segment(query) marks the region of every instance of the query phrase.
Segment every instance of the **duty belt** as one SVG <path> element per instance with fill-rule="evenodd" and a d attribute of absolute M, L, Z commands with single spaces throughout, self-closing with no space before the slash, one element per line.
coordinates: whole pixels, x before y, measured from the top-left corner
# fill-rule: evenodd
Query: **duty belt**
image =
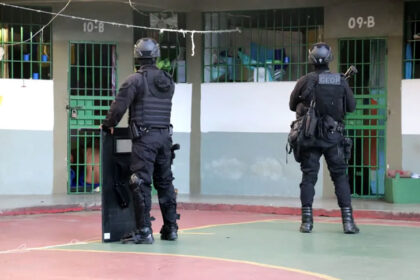
<path fill-rule="evenodd" d="M 172 127 L 168 126 L 139 126 L 140 130 L 142 131 L 159 130 L 168 130 Z"/>
<path fill-rule="evenodd" d="M 167 126 L 139 126 L 141 133 L 146 133 L 150 131 L 164 130 L 168 130 L 171 136 L 173 133 L 173 126 L 171 125 Z"/>

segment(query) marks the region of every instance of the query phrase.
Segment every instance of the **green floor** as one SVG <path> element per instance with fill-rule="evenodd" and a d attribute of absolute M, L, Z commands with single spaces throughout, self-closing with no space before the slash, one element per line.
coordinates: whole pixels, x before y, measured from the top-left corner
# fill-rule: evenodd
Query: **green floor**
<path fill-rule="evenodd" d="M 337 220 L 328 218 L 325 222 L 316 222 L 313 234 L 302 234 L 298 232 L 298 222 L 283 220 L 272 220 L 248 223 L 212 226 L 187 230 L 180 233 L 180 239 L 176 242 L 162 242 L 157 237 L 154 245 L 126 245 L 115 243 L 108 244 L 96 243 L 68 246 L 62 248 L 73 250 L 89 250 L 129 252 L 142 252 L 199 256 L 238 260 L 285 267 L 322 274 L 342 279 L 420 279 L 420 227 L 376 225 L 359 225 L 362 234 L 354 235 L 344 235 L 340 224 L 328 222 Z"/>

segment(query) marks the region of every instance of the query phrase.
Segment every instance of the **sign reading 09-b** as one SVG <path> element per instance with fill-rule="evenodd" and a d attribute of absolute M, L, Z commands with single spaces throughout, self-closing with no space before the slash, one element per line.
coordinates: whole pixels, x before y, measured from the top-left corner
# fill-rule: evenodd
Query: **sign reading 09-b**
<path fill-rule="evenodd" d="M 350 17 L 348 21 L 348 28 L 351 29 L 355 29 L 356 27 L 360 29 L 364 27 L 371 28 L 373 28 L 375 25 L 375 20 L 374 16 L 367 16 L 366 18 L 364 17 Z"/>
<path fill-rule="evenodd" d="M 96 31 L 100 33 L 103 33 L 104 31 L 104 24 L 103 22 L 89 21 L 83 23 L 83 30 L 84 32 L 88 32 L 90 33 Z"/>

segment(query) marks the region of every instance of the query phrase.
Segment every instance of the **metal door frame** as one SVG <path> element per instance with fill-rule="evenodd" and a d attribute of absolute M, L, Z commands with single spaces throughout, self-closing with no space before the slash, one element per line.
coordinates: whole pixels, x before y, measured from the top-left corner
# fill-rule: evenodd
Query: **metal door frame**
<path fill-rule="evenodd" d="M 385 176 L 386 166 L 386 147 L 387 143 L 386 138 L 387 126 L 388 74 L 387 64 L 388 62 L 388 41 L 386 37 L 355 37 L 351 38 L 342 38 L 338 39 L 338 59 L 337 63 L 339 71 L 342 71 L 344 65 L 348 66 L 354 63 L 349 61 L 345 63 L 341 63 L 342 54 L 341 51 L 341 42 L 346 41 L 355 41 L 362 41 L 362 47 L 365 41 L 371 42 L 375 40 L 383 40 L 385 44 L 385 53 L 380 64 L 384 64 L 383 75 L 384 80 L 383 86 L 373 87 L 369 85 L 365 86 L 362 76 L 362 85 L 354 90 L 355 92 L 367 89 L 370 91 L 367 95 L 362 93 L 358 99 L 358 94 L 355 94 L 356 99 L 364 100 L 373 95 L 370 90 L 376 89 L 384 92 L 375 95 L 376 99 L 381 101 L 375 105 L 371 103 L 367 104 L 359 104 L 354 113 L 349 113 L 346 117 L 346 133 L 348 134 L 351 129 L 353 132 L 353 141 L 352 158 L 349 163 L 349 167 L 347 171 L 350 176 L 350 179 L 353 197 L 374 198 L 378 198 L 383 197 L 384 193 Z M 366 64 L 370 67 L 371 63 L 371 57 L 367 62 L 363 61 L 359 63 L 363 69 L 359 69 L 359 74 L 363 75 L 363 71 Z M 375 139 L 375 149 L 376 157 L 374 161 L 376 165 L 372 164 L 372 139 Z M 368 165 L 364 164 L 366 154 L 364 150 L 366 139 L 368 139 Z M 363 185 L 366 179 L 364 175 L 367 168 L 368 174 L 368 186 Z M 354 60 L 357 61 L 356 55 L 358 46 L 354 46 Z M 358 181 L 360 181 L 360 192 L 358 195 L 356 191 Z M 373 115 L 372 110 L 376 110 L 376 117 L 368 118 Z M 370 114 L 359 113 L 364 110 L 369 110 Z M 366 121 L 372 121 L 376 124 L 365 124 Z M 375 173 L 375 180 L 372 182 L 372 173 Z M 355 131 L 361 131 L 360 136 L 355 134 Z M 370 45 L 369 50 L 369 55 L 372 50 Z M 361 143 L 355 141 L 358 137 Z M 377 127 L 373 129 L 366 128 L 366 127 Z M 357 164 L 357 157 L 361 164 Z M 362 154 L 358 157 L 358 151 Z M 364 55 L 362 49 L 362 60 Z M 370 72 L 367 77 L 370 78 Z M 361 179 L 356 177 L 360 175 Z M 375 134 L 371 135 L 374 130 Z M 350 169 L 354 169 L 352 173 Z M 349 85 L 352 86 L 352 81 Z M 360 146 L 357 151 L 358 145 Z"/>
<path fill-rule="evenodd" d="M 100 137 L 99 125 L 94 121 L 102 120 L 106 115 L 95 116 L 95 110 L 107 111 L 110 107 L 101 105 L 98 106 L 93 104 L 90 110 L 94 113 L 91 119 L 83 119 L 87 122 L 92 121 L 92 124 L 78 124 L 73 128 L 71 122 L 72 118 L 72 109 L 83 110 L 86 108 L 72 107 L 72 101 L 77 100 L 71 93 L 72 57 L 72 45 L 82 44 L 89 45 L 106 45 L 115 46 L 115 88 L 114 95 L 96 96 L 92 93 L 92 98 L 88 99 L 88 95 L 80 100 L 93 100 L 108 101 L 111 103 L 118 91 L 118 43 L 106 41 L 69 41 L 68 46 L 68 59 L 67 92 L 68 96 L 67 129 L 67 172 L 68 176 L 67 189 L 67 194 L 82 194 L 91 193 L 101 190 L 102 180 L 102 170 L 100 161 L 102 147 Z M 79 147 L 81 138 L 84 143 L 85 148 L 88 147 L 88 137 L 92 142 L 91 149 L 95 151 L 95 142 L 99 143 L 99 162 L 95 165 L 95 152 L 92 153 L 93 164 L 84 163 L 80 163 L 79 159 L 80 149 Z M 84 179 L 84 184 L 80 185 L 79 178 L 80 180 L 79 172 L 80 166 L 83 166 L 85 175 L 88 165 L 93 167 L 99 165 L 99 185 L 97 186 L 88 183 Z M 77 158 L 76 163 L 71 164 L 72 150 L 72 137 L 76 137 L 77 145 Z M 72 185 L 71 166 L 76 166 L 77 170 L 75 178 L 75 186 Z M 95 72 L 93 72 L 95 65 L 93 62 L 92 67 L 93 85 L 92 90 L 96 90 L 94 83 Z M 100 59 L 101 63 L 97 66 L 100 70 L 104 67 Z M 76 135 L 72 135 L 73 130 L 77 131 Z M 99 89 L 101 93 L 103 89 L 101 84 Z M 100 81 L 102 81 L 102 74 L 100 73 Z M 85 159 L 87 154 L 85 149 L 84 153 Z M 90 89 L 85 85 L 85 90 Z M 80 64 L 76 63 L 77 67 L 80 67 Z M 112 80 L 112 68 L 110 75 Z M 89 65 L 85 64 L 85 69 Z M 91 178 L 94 179 L 94 174 Z"/>

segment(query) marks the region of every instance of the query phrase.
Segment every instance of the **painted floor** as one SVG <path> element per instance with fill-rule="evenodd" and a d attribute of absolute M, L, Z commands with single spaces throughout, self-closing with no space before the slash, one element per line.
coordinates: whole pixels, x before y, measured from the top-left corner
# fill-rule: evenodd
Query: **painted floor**
<path fill-rule="evenodd" d="M 0 217 L 0 279 L 169 279 L 173 280 L 184 279 L 384 279 L 419 279 L 420 271 L 420 222 L 410 222 L 387 220 L 357 219 L 362 234 L 354 235 L 343 235 L 339 218 L 316 218 L 314 231 L 311 235 L 298 233 L 299 217 L 239 212 L 215 211 L 196 211 L 182 210 L 181 214 L 179 240 L 175 242 L 159 241 L 159 234 L 155 234 L 155 245 L 138 245 L 100 242 L 101 232 L 101 222 L 100 211 L 57 214 Z M 158 219 L 154 223 L 154 230 L 156 233 L 162 224 L 158 211 L 154 210 L 152 214 Z"/>

